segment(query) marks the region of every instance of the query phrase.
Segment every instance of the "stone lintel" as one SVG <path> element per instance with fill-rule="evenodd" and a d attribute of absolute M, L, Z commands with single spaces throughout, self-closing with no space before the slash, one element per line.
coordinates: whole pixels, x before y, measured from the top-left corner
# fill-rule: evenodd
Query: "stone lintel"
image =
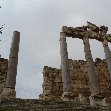
<path fill-rule="evenodd" d="M 82 39 L 87 36 L 88 37 L 91 39 L 95 39 L 101 42 L 103 42 L 106 38 L 107 41 L 111 43 L 111 34 L 105 34 L 104 36 L 103 32 L 107 32 L 107 30 L 103 30 L 103 28 L 100 28 L 103 26 L 99 27 L 93 28 L 92 27 L 88 25 L 89 26 L 75 27 L 76 28 L 64 26 L 63 25 L 62 30 L 66 35 L 68 37 L 77 38 Z"/>

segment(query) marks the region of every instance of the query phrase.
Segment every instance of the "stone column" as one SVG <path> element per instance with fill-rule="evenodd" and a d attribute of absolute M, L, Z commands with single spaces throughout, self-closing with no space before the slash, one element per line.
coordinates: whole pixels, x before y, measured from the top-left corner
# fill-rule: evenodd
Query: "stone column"
<path fill-rule="evenodd" d="M 69 68 L 68 54 L 67 49 L 66 36 L 64 32 L 61 32 L 60 35 L 60 47 L 61 61 L 62 77 L 63 87 L 63 92 L 70 92 L 71 90 L 71 82 Z"/>
<path fill-rule="evenodd" d="M 111 79 L 111 52 L 108 46 L 108 42 L 109 41 L 105 40 L 104 39 L 103 44 L 105 56 L 107 63 L 108 69 L 110 76 Z"/>
<path fill-rule="evenodd" d="M 99 92 L 99 86 L 97 78 L 95 72 L 95 68 L 92 56 L 90 48 L 89 39 L 88 37 L 84 37 L 83 41 L 84 43 L 84 50 L 85 54 L 86 64 L 88 74 L 90 85 L 90 90 L 92 94 L 98 94 Z"/>
<path fill-rule="evenodd" d="M 3 91 L 3 95 L 5 96 L 14 97 L 16 96 L 15 92 L 16 78 L 17 72 L 18 58 L 19 46 L 20 36 L 20 32 L 16 31 L 14 31 L 12 39 L 11 47 L 10 52 L 8 65 L 8 69 L 6 81 L 5 87 Z"/>

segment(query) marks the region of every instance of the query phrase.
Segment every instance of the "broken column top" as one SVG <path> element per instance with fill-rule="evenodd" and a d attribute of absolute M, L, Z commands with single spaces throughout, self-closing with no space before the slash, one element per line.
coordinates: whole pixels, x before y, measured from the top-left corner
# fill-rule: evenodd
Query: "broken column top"
<path fill-rule="evenodd" d="M 77 27 L 74 28 L 72 27 L 63 26 L 62 29 L 62 30 L 66 35 L 68 37 L 76 38 L 83 39 L 83 37 L 89 37 L 91 39 L 95 39 L 101 42 L 105 40 L 105 39 L 109 42 L 111 43 L 111 34 L 107 34 L 108 28 L 109 27 L 101 26 L 99 27 L 94 24 L 93 24 L 89 22 L 87 22 L 87 26 Z"/>

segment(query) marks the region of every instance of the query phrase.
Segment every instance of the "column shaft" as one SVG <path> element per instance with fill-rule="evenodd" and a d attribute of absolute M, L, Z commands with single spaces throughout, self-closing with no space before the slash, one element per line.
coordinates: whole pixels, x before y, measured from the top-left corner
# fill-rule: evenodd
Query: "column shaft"
<path fill-rule="evenodd" d="M 15 31 L 13 34 L 13 35 L 10 51 L 9 60 L 8 65 L 8 69 L 6 83 L 5 87 L 8 88 L 15 89 L 16 81 L 17 70 L 18 60 L 19 45 L 20 37 L 20 32 Z"/>
<path fill-rule="evenodd" d="M 108 42 L 109 41 L 105 40 L 104 39 L 103 44 L 105 56 L 107 63 L 108 69 L 110 76 L 111 79 L 111 52 L 108 46 Z"/>
<path fill-rule="evenodd" d="M 83 39 L 84 45 L 84 50 L 85 54 L 86 64 L 88 74 L 90 85 L 90 90 L 92 94 L 100 93 L 99 92 L 99 88 L 98 84 L 99 86 L 98 82 L 95 72 L 95 68 L 92 56 L 90 48 L 89 39 L 90 38 L 85 38 Z"/>
<path fill-rule="evenodd" d="M 60 35 L 60 47 L 61 61 L 62 77 L 63 87 L 63 92 L 70 92 L 71 88 L 71 82 L 70 75 L 69 66 L 68 55 L 67 48 L 66 37 L 65 33 L 61 32 Z"/>

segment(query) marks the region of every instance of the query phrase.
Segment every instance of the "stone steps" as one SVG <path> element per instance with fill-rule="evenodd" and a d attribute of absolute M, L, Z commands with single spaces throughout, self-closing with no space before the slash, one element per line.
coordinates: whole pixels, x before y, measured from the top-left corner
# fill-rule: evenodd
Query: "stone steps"
<path fill-rule="evenodd" d="M 76 101 L 71 102 L 59 101 L 44 101 L 32 99 L 23 99 L 25 100 L 21 99 L 2 99 L 0 109 L 0 111 L 111 111 L 111 107 L 95 107 L 97 108 L 91 107 L 89 103 L 85 103 Z"/>

